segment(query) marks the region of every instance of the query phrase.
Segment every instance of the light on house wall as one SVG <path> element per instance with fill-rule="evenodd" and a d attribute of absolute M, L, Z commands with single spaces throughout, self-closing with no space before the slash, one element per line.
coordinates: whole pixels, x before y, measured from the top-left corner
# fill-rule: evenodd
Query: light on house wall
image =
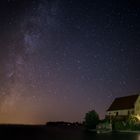
<path fill-rule="evenodd" d="M 140 115 L 138 114 L 134 116 L 137 118 L 140 122 Z"/>

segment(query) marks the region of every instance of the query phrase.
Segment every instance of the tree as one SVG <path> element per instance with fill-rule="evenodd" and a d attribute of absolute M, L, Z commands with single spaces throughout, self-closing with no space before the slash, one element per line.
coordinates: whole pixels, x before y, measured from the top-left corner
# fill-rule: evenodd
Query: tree
<path fill-rule="evenodd" d="M 85 118 L 85 122 L 84 123 L 86 128 L 91 129 L 95 129 L 97 124 L 99 123 L 99 116 L 95 110 L 91 110 L 93 111 L 88 111 L 90 112 L 86 113 Z"/>

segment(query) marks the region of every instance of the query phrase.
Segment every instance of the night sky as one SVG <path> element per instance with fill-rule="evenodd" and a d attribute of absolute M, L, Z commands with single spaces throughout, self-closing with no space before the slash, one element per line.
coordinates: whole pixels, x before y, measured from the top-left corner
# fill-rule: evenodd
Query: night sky
<path fill-rule="evenodd" d="M 0 123 L 44 123 L 48 121 L 83 121 L 85 113 L 94 108 L 99 114 L 100 118 L 104 118 L 105 112 L 115 97 L 123 96 L 127 95 L 140 93 L 140 5 L 137 0 L 0 0 Z"/>

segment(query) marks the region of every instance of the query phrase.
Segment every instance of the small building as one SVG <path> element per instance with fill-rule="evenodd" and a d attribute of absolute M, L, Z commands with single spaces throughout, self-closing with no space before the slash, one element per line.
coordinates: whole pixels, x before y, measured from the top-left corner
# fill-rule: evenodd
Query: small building
<path fill-rule="evenodd" d="M 125 118 L 130 115 L 132 114 L 133 115 L 140 115 L 140 97 L 137 93 L 136 95 L 132 95 L 123 97 L 116 98 L 112 103 L 110 106 L 107 111 L 106 118 L 111 118 L 109 119 L 116 117 L 120 118 L 124 117 L 122 118 L 126 117 Z"/>

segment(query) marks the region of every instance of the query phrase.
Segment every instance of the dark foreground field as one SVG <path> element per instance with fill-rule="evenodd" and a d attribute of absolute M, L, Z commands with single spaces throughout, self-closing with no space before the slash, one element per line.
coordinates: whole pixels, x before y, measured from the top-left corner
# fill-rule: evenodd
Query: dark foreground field
<path fill-rule="evenodd" d="M 16 140 L 48 140 L 69 140 L 76 139 L 78 140 L 79 138 L 81 139 L 82 130 L 80 129 L 75 128 L 54 127 L 42 125 L 38 126 L 26 125 L 0 125 L 0 137 L 1 137 L 7 140 L 13 139 Z"/>
<path fill-rule="evenodd" d="M 35 126 L 29 125 L 0 125 L 0 137 L 4 138 L 4 140 L 7 139 L 12 139 L 10 138 L 17 140 L 28 140 L 26 139 L 33 140 L 66 140 L 77 139 L 77 140 L 82 137 L 82 130 L 77 128 L 59 127 L 54 127 L 42 125 Z"/>
<path fill-rule="evenodd" d="M 76 128 L 67 128 L 57 127 L 39 126 L 33 126 L 9 125 L 1 125 L 0 128 L 0 138 L 2 138 L 4 140 L 12 140 L 10 139 L 19 140 L 106 140 L 104 139 L 111 140 L 140 140 L 140 134 L 138 133 L 119 133 L 103 134 L 99 134 L 88 132 L 83 131 L 82 129 Z"/>

